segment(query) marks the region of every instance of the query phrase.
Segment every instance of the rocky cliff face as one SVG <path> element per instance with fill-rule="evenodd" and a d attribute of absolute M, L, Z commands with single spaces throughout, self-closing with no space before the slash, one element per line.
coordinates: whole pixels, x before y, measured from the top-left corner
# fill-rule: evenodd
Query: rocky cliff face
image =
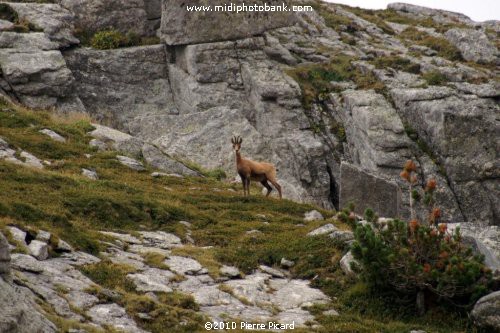
<path fill-rule="evenodd" d="M 172 8 L 172 1 L 128 0 L 124 2 L 60 0 L 55 4 L 14 3 L 2 4 L 2 19 L 11 21 L 0 34 L 1 90 L 6 94 L 31 107 L 56 108 L 65 111 L 83 111 L 158 148 L 159 154 L 196 163 L 205 168 L 222 168 L 235 175 L 229 138 L 233 135 L 243 136 L 243 154 L 254 159 L 271 161 L 277 165 L 285 196 L 297 200 L 316 203 L 328 208 L 339 207 L 339 202 L 357 201 L 359 196 L 340 198 L 342 182 L 363 183 L 363 173 L 398 182 L 403 201 L 385 204 L 399 216 L 408 217 L 407 189 L 398 179 L 398 170 L 407 158 L 417 160 L 420 172 L 419 185 L 434 176 L 442 187 L 436 198 L 447 213 L 446 219 L 500 225 L 499 145 L 498 22 L 477 23 L 460 14 L 397 3 L 382 11 L 368 11 L 313 1 L 297 1 L 293 3 L 313 6 L 315 10 L 288 15 L 272 14 L 248 17 L 242 26 L 238 20 L 223 20 L 226 13 L 212 16 L 210 21 L 229 29 L 227 35 L 205 30 L 187 11 Z M 99 31 L 111 27 L 124 33 L 132 32 L 139 36 L 158 34 L 163 44 L 107 50 L 79 47 L 73 32 L 80 29 Z M 361 170 L 358 177 L 342 179 L 341 161 Z M 12 27 L 19 23 L 20 17 L 31 23 L 22 33 Z M 358 211 L 376 202 L 359 202 Z M 374 191 L 393 189 L 393 186 L 368 189 Z"/>

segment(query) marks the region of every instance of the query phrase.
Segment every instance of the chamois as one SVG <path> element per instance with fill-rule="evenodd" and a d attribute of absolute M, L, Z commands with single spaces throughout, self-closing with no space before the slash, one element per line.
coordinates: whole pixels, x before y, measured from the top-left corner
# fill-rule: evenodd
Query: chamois
<path fill-rule="evenodd" d="M 282 198 L 282 193 L 280 184 L 276 181 L 276 169 L 273 164 L 262 162 L 256 162 L 248 159 L 242 158 L 240 151 L 241 148 L 242 138 L 238 136 L 239 137 L 233 137 L 231 141 L 236 155 L 236 163 L 237 171 L 241 178 L 243 184 L 244 196 L 250 195 L 250 180 L 259 181 L 267 190 L 266 198 L 271 193 L 272 189 L 268 181 L 278 190 L 280 199 Z"/>

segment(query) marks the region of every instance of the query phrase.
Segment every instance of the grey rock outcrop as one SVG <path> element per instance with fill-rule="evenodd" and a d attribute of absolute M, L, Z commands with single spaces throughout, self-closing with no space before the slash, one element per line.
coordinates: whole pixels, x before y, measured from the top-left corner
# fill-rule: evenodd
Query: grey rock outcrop
<path fill-rule="evenodd" d="M 332 224 L 326 224 L 312 231 L 307 234 L 309 236 L 317 236 L 331 233 L 338 230 L 339 229 Z"/>
<path fill-rule="evenodd" d="M 206 2 L 198 0 L 192 0 L 184 1 L 180 7 L 178 2 L 174 0 L 164 0 L 162 4 L 162 16 L 161 35 L 168 45 L 179 45 L 203 43 L 218 41 L 240 39 L 260 34 L 270 29 L 293 25 L 295 22 L 295 17 L 291 11 L 262 11 L 244 12 L 236 13 L 236 7 L 230 12 L 223 10 L 217 11 L 215 6 L 229 6 L 227 2 L 218 0 L 209 2 L 212 10 L 196 11 L 189 11 L 186 7 L 201 6 L 207 6 Z M 258 0 L 251 4 L 274 6 L 281 5 L 284 3 L 290 5 L 289 1 L 264 1 Z M 236 6 L 241 5 L 245 2 L 238 0 L 232 2 L 231 6 Z M 224 22 L 223 26 L 219 22 Z"/>
<path fill-rule="evenodd" d="M 167 65 L 168 53 L 164 45 L 153 45 L 111 50 L 96 50 L 88 48 L 78 48 L 64 52 L 64 57 L 76 80 L 75 90 L 89 113 L 102 123 L 110 124 L 115 128 L 127 130 L 129 121 L 135 116 L 153 113 L 176 113 L 168 79 Z"/>
<path fill-rule="evenodd" d="M 39 307 L 35 302 L 32 294 L 25 288 L 13 285 L 6 282 L 0 275 L 0 314 L 0 332 L 15 333 L 31 332 L 52 333 L 57 332 L 56 326 L 42 315 L 39 311 Z"/>
<path fill-rule="evenodd" d="M 5 31 L 0 34 L 0 48 L 14 49 L 33 50 L 41 50 L 45 51 L 52 50 L 57 50 L 59 47 L 58 43 L 52 41 L 42 32 L 21 33 L 10 31 Z"/>
<path fill-rule="evenodd" d="M 48 136 L 55 141 L 64 143 L 65 141 L 66 143 L 66 139 L 57 133 L 49 129 L 43 129 L 39 131 L 39 132 Z"/>
<path fill-rule="evenodd" d="M 450 29 L 445 34 L 446 38 L 459 49 L 462 55 L 465 60 L 488 64 L 490 63 L 495 64 L 500 64 L 499 50 L 491 42 L 483 32 L 471 29 Z"/>
<path fill-rule="evenodd" d="M 10 270 L 11 272 L 10 263 L 11 259 L 9 245 L 4 235 L 0 231 L 0 328 L 0 332 L 13 333 L 33 332 L 48 333 L 56 332 L 56 328 L 54 324 L 46 319 L 40 312 L 41 310 L 34 300 L 34 295 L 27 289 L 16 285 L 11 281 Z"/>
<path fill-rule="evenodd" d="M 397 184 L 368 173 L 357 167 L 348 163 L 344 162 L 341 165 L 340 188 L 340 206 L 345 207 L 350 203 L 354 203 L 355 211 L 359 214 L 363 214 L 366 208 L 372 208 L 376 213 L 382 216 L 399 216 L 400 212 L 401 198 L 401 191 Z"/>
<path fill-rule="evenodd" d="M 440 10 L 406 3 L 401 3 L 397 2 L 395 3 L 391 3 L 386 7 L 402 13 L 407 13 L 421 18 L 425 18 L 430 17 L 434 20 L 439 23 L 454 23 L 459 22 L 467 24 L 471 24 L 474 23 L 469 17 L 463 14 L 444 10 Z"/>
<path fill-rule="evenodd" d="M 354 258 L 351 251 L 349 251 L 344 255 L 340 261 L 340 266 L 344 273 L 349 276 L 355 276 L 355 272 L 352 268 L 353 265 L 357 265 L 358 264 L 356 260 Z"/>
<path fill-rule="evenodd" d="M 115 150 L 127 153 L 137 157 L 141 156 L 141 150 L 144 143 L 140 140 L 128 134 L 109 127 L 97 124 L 91 124 L 95 128 L 88 134 L 96 139 L 94 139 L 89 142 L 89 145 L 96 147 L 100 150 L 104 150 L 109 149 Z"/>
<path fill-rule="evenodd" d="M 494 330 L 491 332 L 496 332 L 500 330 L 500 291 L 496 291 L 479 299 L 475 305 L 471 313 L 473 319 L 478 326 Z"/>
<path fill-rule="evenodd" d="M 121 307 L 116 304 L 112 303 L 113 304 L 100 304 L 95 306 L 91 308 L 87 311 L 88 316 L 96 323 L 103 325 L 110 325 L 124 332 L 133 333 L 146 333 L 146 331 L 140 329 L 134 321 L 130 317 L 126 312 L 124 308 Z"/>
<path fill-rule="evenodd" d="M 65 100 L 72 99 L 67 97 L 70 94 L 74 80 L 72 73 L 67 67 L 64 59 L 58 50 L 51 50 L 47 51 L 39 50 L 13 49 L 0 49 L 0 64 L 3 76 L 14 96 L 27 106 L 40 108 L 59 107 L 65 109 Z"/>
<path fill-rule="evenodd" d="M 131 32 L 142 37 L 153 33 L 147 29 L 148 17 L 146 12 L 145 3 L 152 2 L 147 0 L 66 0 L 56 0 L 60 5 L 70 11 L 75 16 L 74 23 L 75 27 L 83 32 L 92 33 L 104 30 L 115 29 L 125 34 Z"/>
<path fill-rule="evenodd" d="M 48 258 L 48 245 L 44 242 L 36 240 L 32 240 L 28 246 L 29 251 L 32 256 L 39 260 L 44 260 Z"/>
<path fill-rule="evenodd" d="M 185 176 L 200 176 L 199 173 L 187 167 L 183 164 L 170 157 L 164 153 L 159 149 L 149 144 L 145 144 L 142 149 L 142 154 L 146 162 L 153 167 L 160 170 Z"/>
<path fill-rule="evenodd" d="M 324 220 L 324 218 L 322 214 L 318 211 L 317 210 L 314 210 L 304 213 L 304 221 L 307 222 L 319 220 Z"/>
<path fill-rule="evenodd" d="M 118 155 L 117 158 L 118 161 L 125 166 L 126 166 L 133 170 L 138 171 L 144 171 L 145 169 L 143 163 L 135 159 L 128 157 L 129 156 Z"/>
<path fill-rule="evenodd" d="M 0 232 L 0 278 L 5 275 L 9 275 L 10 273 L 10 250 L 8 242 L 4 235 Z"/>
<path fill-rule="evenodd" d="M 438 162 L 443 166 L 446 179 L 466 221 L 488 221 L 492 224 L 498 224 L 500 217 L 498 210 L 500 203 L 498 181 L 500 167 L 498 158 L 499 144 L 497 139 L 500 129 L 495 120 L 498 116 L 499 110 L 498 104 L 491 98 L 481 98 L 474 95 L 468 96 L 462 96 L 455 93 L 450 87 L 433 87 L 425 89 L 392 89 L 391 94 L 400 115 L 416 132 L 419 138 L 425 142 L 439 158 Z"/>
<path fill-rule="evenodd" d="M 92 180 L 98 180 L 99 178 L 96 171 L 95 170 L 85 169 L 87 168 L 82 168 L 82 175 Z"/>

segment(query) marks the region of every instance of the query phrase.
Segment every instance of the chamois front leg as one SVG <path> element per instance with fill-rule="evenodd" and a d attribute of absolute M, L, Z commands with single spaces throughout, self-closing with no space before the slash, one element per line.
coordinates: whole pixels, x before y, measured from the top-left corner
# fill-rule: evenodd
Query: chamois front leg
<path fill-rule="evenodd" d="M 246 184 L 247 196 L 250 196 L 250 182 L 251 182 L 250 178 L 246 178 Z"/>
<path fill-rule="evenodd" d="M 244 193 L 244 196 L 246 196 L 247 190 L 247 178 L 244 176 L 240 174 L 241 179 Z"/>

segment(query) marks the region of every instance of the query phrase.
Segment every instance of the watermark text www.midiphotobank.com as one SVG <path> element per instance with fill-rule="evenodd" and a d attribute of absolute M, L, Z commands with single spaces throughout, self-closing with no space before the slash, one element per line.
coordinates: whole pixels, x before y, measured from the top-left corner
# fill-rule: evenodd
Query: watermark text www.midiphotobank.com
<path fill-rule="evenodd" d="M 241 3 L 237 4 L 231 3 L 216 5 L 187 5 L 186 10 L 190 12 L 232 12 L 236 13 L 249 12 L 290 12 L 313 11 L 313 8 L 310 6 L 304 5 L 306 6 L 295 5 L 291 6 L 284 3 L 278 4 L 271 4 L 263 3 L 265 4 Z"/>

